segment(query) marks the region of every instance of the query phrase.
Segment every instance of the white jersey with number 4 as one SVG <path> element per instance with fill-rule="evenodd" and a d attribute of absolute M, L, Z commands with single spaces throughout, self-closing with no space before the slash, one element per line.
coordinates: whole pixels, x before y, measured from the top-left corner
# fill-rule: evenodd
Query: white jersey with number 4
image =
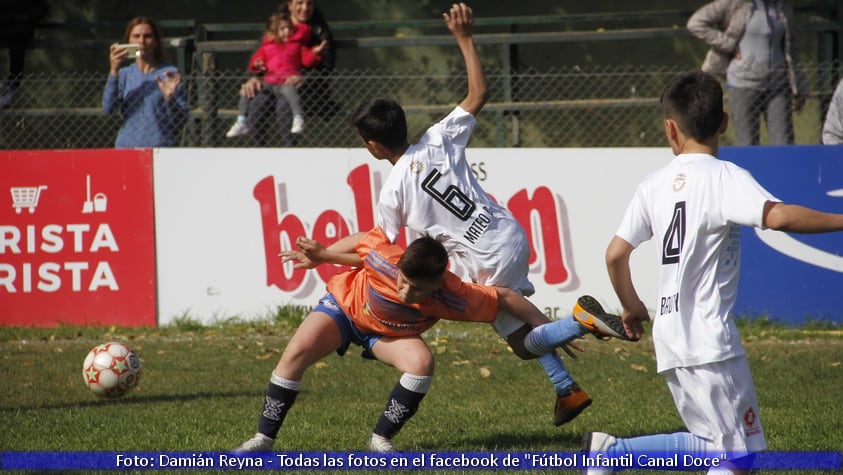
<path fill-rule="evenodd" d="M 648 176 L 638 187 L 616 234 L 635 247 L 655 236 L 660 252 L 660 280 L 652 331 L 659 372 L 678 367 L 685 367 L 720 361 L 744 354 L 739 334 L 731 314 L 736 298 L 740 265 L 740 225 L 762 227 L 763 211 L 766 201 L 778 201 L 744 169 L 706 154 L 681 154 L 664 167 Z"/>
<path fill-rule="evenodd" d="M 458 106 L 450 114 L 427 130 L 418 143 L 412 145 L 396 163 L 379 196 L 377 222 L 384 230 L 391 241 L 395 242 L 402 225 L 417 233 L 427 233 L 441 241 L 450 254 L 456 255 L 467 269 L 470 278 L 480 284 L 502 286 L 518 290 L 527 295 L 533 294 L 533 287 L 528 279 L 530 250 L 524 229 L 506 208 L 496 203 L 478 183 L 465 157 L 465 149 L 476 123 L 475 117 Z"/>

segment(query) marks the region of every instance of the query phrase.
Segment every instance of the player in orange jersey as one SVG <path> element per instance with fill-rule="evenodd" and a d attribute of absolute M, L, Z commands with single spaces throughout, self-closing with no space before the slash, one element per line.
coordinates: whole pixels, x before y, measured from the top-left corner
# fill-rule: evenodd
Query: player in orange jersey
<path fill-rule="evenodd" d="M 416 239 L 405 250 L 391 242 L 379 227 L 365 233 L 359 233 L 342 239 L 327 248 L 313 240 L 302 238 L 297 239 L 298 250 L 282 252 L 282 261 L 298 261 L 297 267 L 311 268 L 324 262 L 355 266 L 352 270 L 335 275 L 327 284 L 328 292 L 304 320 L 291 339 L 271 376 L 259 422 L 259 432 L 235 451 L 266 451 L 271 449 L 285 417 L 300 391 L 303 375 L 308 367 L 333 352 L 343 355 L 352 342 L 364 347 L 364 355 L 394 367 L 403 373 L 393 390 L 369 441 L 370 450 L 382 452 L 394 450 L 391 439 L 415 413 L 431 385 L 435 359 L 420 335 L 441 319 L 471 322 L 493 322 L 500 308 L 506 310 L 533 327 L 546 322 L 543 313 L 519 293 L 507 288 L 486 286 L 464 282 L 456 275 L 447 271 L 448 253 L 440 242 L 428 235 Z M 573 357 L 573 353 L 568 346 L 579 347 L 568 344 L 562 348 Z"/>

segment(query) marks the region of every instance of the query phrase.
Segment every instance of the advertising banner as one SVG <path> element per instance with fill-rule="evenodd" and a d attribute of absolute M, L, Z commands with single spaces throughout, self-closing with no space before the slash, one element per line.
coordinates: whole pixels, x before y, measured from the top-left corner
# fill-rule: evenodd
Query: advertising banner
<path fill-rule="evenodd" d="M 742 235 L 742 267 L 736 312 L 754 316 L 768 316 L 798 324 L 810 320 L 843 322 L 843 233 L 799 234 L 744 229 Z M 843 213 L 843 146 L 818 146 L 791 147 L 725 147 L 721 149 L 721 158 L 735 163 L 747 169 L 774 196 L 787 203 L 797 204 L 828 212 Z"/>
<path fill-rule="evenodd" d="M 0 207 L 0 325 L 52 326 L 59 323 L 133 326 L 156 325 L 154 229 L 152 202 L 152 150 L 71 150 L 67 151 L 0 151 L 0 190 L 5 196 Z"/>
<path fill-rule="evenodd" d="M 293 269 L 291 264 L 281 265 L 278 252 L 289 248 L 298 236 L 308 236 L 328 244 L 339 238 L 374 226 L 377 195 L 392 166 L 374 159 L 363 149 L 159 149 L 155 157 L 155 194 L 160 323 L 184 316 L 210 321 L 237 317 L 246 319 L 271 314 L 279 304 L 313 306 L 324 293 L 326 281 L 342 267 L 324 265 L 312 270 Z M 471 149 L 469 157 L 473 171 L 488 192 L 507 206 L 524 226 L 532 244 L 531 277 L 537 289 L 532 301 L 552 317 L 568 316 L 578 296 L 589 293 L 611 307 L 617 305 L 605 269 L 605 249 L 637 184 L 647 172 L 671 159 L 669 149 Z M 633 257 L 643 294 L 655 297 L 656 267 L 651 263 L 654 250 L 643 250 Z M 452 261 L 451 270 L 468 279 L 458 261 Z"/>
<path fill-rule="evenodd" d="M 160 324 L 185 315 L 207 322 L 235 317 L 248 319 L 273 313 L 278 304 L 314 305 L 323 293 L 327 279 L 344 268 L 326 265 L 310 271 L 281 265 L 277 252 L 289 248 L 298 236 L 308 236 L 328 244 L 339 238 L 374 226 L 377 195 L 392 165 L 374 159 L 362 147 L 358 149 L 156 149 L 155 166 L 157 254 Z M 532 244 L 531 275 L 537 293 L 530 299 L 551 317 L 567 316 L 578 295 L 592 294 L 611 311 L 619 308 L 605 269 L 605 250 L 639 181 L 673 158 L 669 149 L 570 149 L 469 149 L 468 157 L 477 180 L 500 202 L 505 204 L 524 226 Z M 743 241 L 742 276 L 736 312 L 752 317 L 763 315 L 798 323 L 815 318 L 843 322 L 843 272 L 841 268 L 842 234 L 807 235 L 745 229 Z M 797 147 L 721 148 L 721 157 L 748 168 L 762 184 L 782 200 L 842 213 L 843 170 L 838 147 L 801 146 Z M 658 249 L 651 239 L 632 255 L 633 276 L 642 298 L 651 305 L 657 298 Z M 452 261 L 451 270 L 467 279 L 458 261 Z"/>

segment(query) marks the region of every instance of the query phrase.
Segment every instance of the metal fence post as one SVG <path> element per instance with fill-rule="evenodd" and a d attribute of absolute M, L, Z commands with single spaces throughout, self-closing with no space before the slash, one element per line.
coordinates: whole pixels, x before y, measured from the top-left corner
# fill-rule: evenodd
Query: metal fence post
<path fill-rule="evenodd" d="M 513 111 L 499 110 L 496 111 L 496 122 L 498 141 L 498 146 L 502 147 L 509 146 L 517 146 L 518 143 L 516 118 Z M 501 57 L 503 97 L 505 103 L 512 103 L 512 64 L 510 56 L 510 45 L 504 43 L 499 46 Z M 508 112 L 513 118 L 513 135 L 511 144 L 507 143 L 506 136 L 505 117 Z"/>
<path fill-rule="evenodd" d="M 217 106 L 218 102 L 216 96 L 215 77 L 216 73 L 215 56 L 213 53 L 204 52 L 202 55 L 202 69 L 198 84 L 197 100 L 199 107 L 200 133 L 201 138 L 200 145 L 205 146 L 212 146 L 215 144 L 214 135 L 214 125 L 217 113 Z"/>

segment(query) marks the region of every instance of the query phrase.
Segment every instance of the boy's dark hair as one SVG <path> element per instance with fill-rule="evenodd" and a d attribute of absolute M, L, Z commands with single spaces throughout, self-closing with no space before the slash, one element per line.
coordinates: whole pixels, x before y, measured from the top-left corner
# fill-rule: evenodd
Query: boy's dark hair
<path fill-rule="evenodd" d="M 392 99 L 380 97 L 372 99 L 356 108 L 351 117 L 352 124 L 364 140 L 377 142 L 390 149 L 399 149 L 407 143 L 407 126 L 405 112 L 398 102 Z"/>
<path fill-rule="evenodd" d="M 448 254 L 442 243 L 429 235 L 425 235 L 410 243 L 402 256 L 398 261 L 397 266 L 408 279 L 430 281 L 440 278 L 446 272 L 448 264 Z"/>
<path fill-rule="evenodd" d="M 710 74 L 697 70 L 679 74 L 664 88 L 660 101 L 665 118 L 674 120 L 682 132 L 699 142 L 706 140 L 718 134 L 723 120 L 723 93 L 719 81 Z"/>

